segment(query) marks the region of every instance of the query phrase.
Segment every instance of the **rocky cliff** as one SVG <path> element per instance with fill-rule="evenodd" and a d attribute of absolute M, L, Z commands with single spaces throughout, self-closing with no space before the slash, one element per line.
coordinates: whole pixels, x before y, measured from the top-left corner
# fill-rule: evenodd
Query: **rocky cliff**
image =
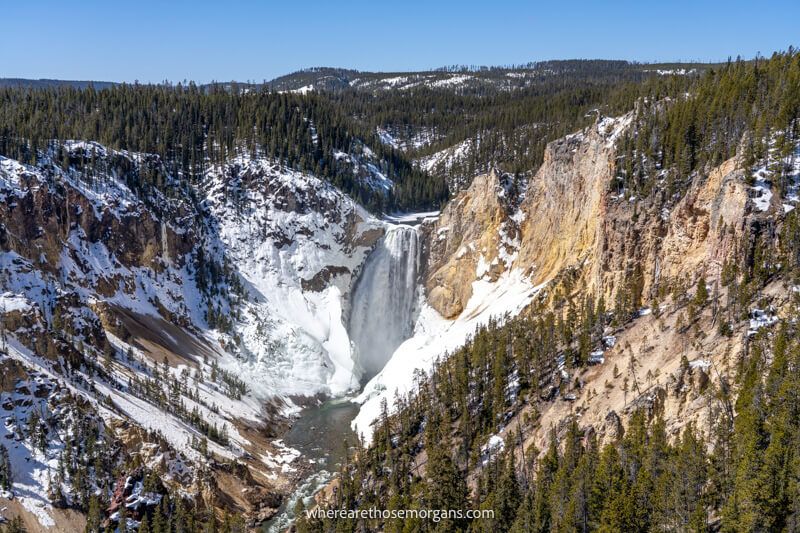
<path fill-rule="evenodd" d="M 619 192 L 612 186 L 616 176 L 616 140 L 627 130 L 631 116 L 600 120 L 592 127 L 548 144 L 541 168 L 525 183 L 494 172 L 476 177 L 469 189 L 458 194 L 446 207 L 437 221 L 426 226 L 426 287 L 430 304 L 448 319 L 459 315 L 472 293 L 472 283 L 479 279 L 493 279 L 513 268 L 526 274 L 536 286 L 570 272 L 573 283 L 610 303 L 632 275 L 641 277 L 640 293 L 652 296 L 660 283 L 685 277 L 693 283 L 696 272 L 718 277 L 726 259 L 758 213 L 748 212 L 748 189 L 741 163 L 735 157 L 691 181 L 686 193 L 666 202 L 660 197 L 642 200 Z"/>
<path fill-rule="evenodd" d="M 617 119 L 605 119 L 582 131 L 551 143 L 546 148 L 543 165 L 527 183 L 494 172 L 476 177 L 470 187 L 456 196 L 443 211 L 438 221 L 427 229 L 429 244 L 426 285 L 431 304 L 446 317 L 457 316 L 470 296 L 472 282 L 485 276 L 494 280 L 505 270 L 518 269 L 538 285 L 554 278 L 563 271 L 599 257 L 609 200 L 609 188 L 615 169 L 615 141 L 630 122 L 630 116 Z"/>
<path fill-rule="evenodd" d="M 758 263 L 751 250 L 758 239 L 775 240 L 776 227 L 794 204 L 781 207 L 771 192 L 749 178 L 752 172 L 738 156 L 689 177 L 681 191 L 668 196 L 663 172 L 654 193 L 643 199 L 617 187 L 617 141 L 631 125 L 631 115 L 615 119 L 600 119 L 590 128 L 548 144 L 542 166 L 527 183 L 514 183 L 511 177 L 491 173 L 476 177 L 471 186 L 457 195 L 443 211 L 439 219 L 425 227 L 427 257 L 426 284 L 430 304 L 447 318 L 457 317 L 469 299 L 476 279 L 494 280 L 509 269 L 523 273 L 536 287 L 546 283 L 549 288 L 536 299 L 536 317 L 550 310 L 563 317 L 568 307 L 589 297 L 605 301 L 606 309 L 635 307 L 634 321 L 606 329 L 604 341 L 593 349 L 590 367 L 570 371 L 562 360 L 554 372 L 558 401 L 545 402 L 523 416 L 540 416 L 528 439 L 543 451 L 552 428 L 560 428 L 575 415 L 581 425 L 609 439 L 624 428 L 630 413 L 643 406 L 663 415 L 673 436 L 691 420 L 704 428 L 730 404 L 710 399 L 706 391 L 724 389 L 731 364 L 746 352 L 750 335 L 771 323 L 793 299 L 785 281 L 775 282 L 764 291 L 756 319 L 733 318 L 729 331 L 714 331 L 722 319 L 714 309 L 686 309 L 696 284 L 702 279 L 716 302 L 735 299 L 722 275 L 727 265 L 744 260 L 743 269 Z M 510 430 L 517 427 L 513 421 L 505 425 Z"/>

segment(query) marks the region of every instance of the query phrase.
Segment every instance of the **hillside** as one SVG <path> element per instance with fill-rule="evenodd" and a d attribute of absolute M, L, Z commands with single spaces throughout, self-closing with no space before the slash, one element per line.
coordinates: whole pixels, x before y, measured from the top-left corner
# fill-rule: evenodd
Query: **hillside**
<path fill-rule="evenodd" d="M 701 63 L 635 63 L 624 61 L 600 60 L 561 60 L 533 62 L 523 65 L 501 66 L 475 66 L 457 65 L 426 71 L 404 72 L 365 72 L 356 70 L 324 67 L 307 69 L 276 78 L 266 83 L 274 90 L 296 92 L 318 91 L 323 92 L 337 92 L 349 89 L 368 92 L 385 91 L 407 91 L 420 88 L 441 89 L 463 94 L 483 94 L 500 91 L 513 91 L 537 85 L 543 78 L 594 78 L 641 79 L 651 75 L 661 76 L 690 74 L 704 71 L 712 65 Z"/>
<path fill-rule="evenodd" d="M 115 455 L 93 472 L 71 471 L 55 486 L 40 473 L 28 486 L 40 496 L 18 498 L 25 509 L 42 515 L 41 525 L 52 523 L 48 491 L 64 491 L 67 507 L 91 513 L 89 490 L 112 488 L 119 470 L 157 476 L 165 486 L 160 495 L 176 490 L 226 512 L 240 511 L 251 521 L 271 515 L 292 480 L 296 451 L 284 449 L 275 437 L 297 407 L 290 399 L 293 395 L 340 394 L 352 387 L 353 362 L 331 339 L 332 332 L 344 330 L 341 317 L 342 295 L 352 283 L 352 275 L 383 231 L 379 222 L 342 193 L 314 177 L 286 169 L 277 163 L 241 155 L 220 166 L 210 166 L 196 189 L 190 189 L 170 177 L 159 156 L 106 149 L 97 143 L 69 142 L 40 153 L 36 167 L 1 158 L 3 271 L 3 357 L 24 375 L 45 376 L 50 384 L 96 415 L 96 427 L 114 443 Z M 138 182 L 139 176 L 160 173 L 169 183 L 167 196 L 154 186 Z M 63 445 L 37 452 L 51 466 L 64 458 Z M 48 436 L 61 430 L 52 415 L 42 412 Z M 5 394 L 12 401 L 22 386 L 9 376 Z M 31 424 L 7 428 L 24 443 Z M 12 479 L 19 480 L 19 465 L 14 462 Z M 140 460 L 136 449 L 149 450 Z M 182 478 L 170 478 L 177 467 Z M 63 393 L 51 405 L 60 406 Z"/>
<path fill-rule="evenodd" d="M 255 529 L 306 531 L 755 531 L 792 530 L 797 522 L 800 415 L 796 397 L 800 306 L 800 54 L 793 51 L 720 65 L 569 61 L 487 69 L 458 67 L 418 73 L 370 73 L 324 68 L 291 74 L 262 87 L 243 84 L 20 87 L 0 88 L 0 514 L 30 530 L 245 531 Z M 308 518 L 306 508 L 347 510 L 485 509 L 493 518 Z"/>
<path fill-rule="evenodd" d="M 756 64 L 734 63 L 700 78 L 688 93 L 667 99 L 640 101 L 633 110 L 616 118 L 598 118 L 593 125 L 548 144 L 541 167 L 528 180 L 493 172 L 477 177 L 447 205 L 437 220 L 423 224 L 428 245 L 425 275 L 429 305 L 458 322 L 479 315 L 470 303 L 487 282 L 500 287 L 507 278 L 526 280 L 514 293 L 527 295 L 522 307 L 508 307 L 504 316 L 478 324 L 461 347 L 446 345 L 419 359 L 409 359 L 409 350 L 428 333 L 416 332 L 360 396 L 366 410 L 354 422 L 367 439 L 355 462 L 342 470 L 337 493 L 318 500 L 318 506 L 340 509 L 492 509 L 491 520 L 448 515 L 438 522 L 357 517 L 332 521 L 315 517 L 300 520 L 297 531 L 345 529 L 499 530 L 510 531 L 792 530 L 797 519 L 795 442 L 800 432 L 795 400 L 797 356 L 796 325 L 799 314 L 796 190 L 800 175 L 797 129 L 800 59 L 793 51 Z"/>

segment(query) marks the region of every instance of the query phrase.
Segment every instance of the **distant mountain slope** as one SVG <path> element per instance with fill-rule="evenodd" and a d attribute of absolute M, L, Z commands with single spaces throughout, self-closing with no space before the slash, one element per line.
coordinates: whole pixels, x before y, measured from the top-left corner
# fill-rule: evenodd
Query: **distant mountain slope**
<path fill-rule="evenodd" d="M 105 89 L 118 84 L 115 82 L 80 80 L 37 79 L 13 78 L 0 78 L 0 87 L 20 87 L 38 89 L 60 87 L 70 87 L 78 89 L 84 89 L 91 86 L 97 90 Z"/>
<path fill-rule="evenodd" d="M 622 61 L 598 60 L 561 60 L 536 62 L 518 66 L 499 66 L 481 67 L 457 66 L 425 71 L 387 72 L 367 72 L 355 70 L 325 67 L 312 68 L 277 77 L 266 84 L 274 90 L 294 92 L 325 91 L 335 92 L 350 89 L 360 91 L 381 91 L 394 90 L 405 91 L 422 88 L 444 90 L 465 94 L 476 94 L 494 91 L 511 91 L 534 86 L 538 80 L 547 77 L 565 77 L 616 76 L 630 79 L 656 75 L 689 74 L 703 71 L 713 65 L 702 63 L 671 63 L 645 64 Z"/>

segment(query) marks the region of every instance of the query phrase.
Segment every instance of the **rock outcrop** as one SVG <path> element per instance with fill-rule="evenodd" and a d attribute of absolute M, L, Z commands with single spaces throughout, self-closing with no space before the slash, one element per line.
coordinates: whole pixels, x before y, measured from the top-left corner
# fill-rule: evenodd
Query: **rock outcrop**
<path fill-rule="evenodd" d="M 611 303 L 619 290 L 637 276 L 643 297 L 654 293 L 660 283 L 686 277 L 690 284 L 701 274 L 711 278 L 719 276 L 725 260 L 731 256 L 734 245 L 754 218 L 747 211 L 748 192 L 740 162 L 734 157 L 710 171 L 705 179 L 697 175 L 683 196 L 663 203 L 657 196 L 642 200 L 618 194 L 612 187 L 616 174 L 616 141 L 630 125 L 631 114 L 615 119 L 600 119 L 587 129 L 548 144 L 542 166 L 527 183 L 513 184 L 510 176 L 500 176 L 494 172 L 476 177 L 469 188 L 457 195 L 443 211 L 438 220 L 425 228 L 427 257 L 426 288 L 430 304 L 446 318 L 458 317 L 472 293 L 472 282 L 482 278 L 494 280 L 510 268 L 523 272 L 535 286 L 546 283 L 570 271 L 574 285 Z"/>
<path fill-rule="evenodd" d="M 546 149 L 543 164 L 528 183 L 518 182 L 508 175 L 500 176 L 494 172 L 476 177 L 469 188 L 457 195 L 447 206 L 436 223 L 427 229 L 429 251 L 426 285 L 430 304 L 447 318 L 458 316 L 471 295 L 472 282 L 485 276 L 492 280 L 511 268 L 522 270 L 537 285 L 552 279 L 566 268 L 599 255 L 609 186 L 615 171 L 615 141 L 630 123 L 630 115 L 617 119 L 604 119 L 580 132 L 550 143 Z"/>
<path fill-rule="evenodd" d="M 494 279 L 508 266 L 508 260 L 514 252 L 513 243 L 517 240 L 518 227 L 512 219 L 516 206 L 512 200 L 516 199 L 516 191 L 511 191 L 514 185 L 511 178 L 493 172 L 475 177 L 469 188 L 463 191 L 450 201 L 435 222 L 425 225 L 427 266 L 426 285 L 428 300 L 445 318 L 453 318 L 460 314 L 472 293 L 472 281 L 485 276 Z"/>

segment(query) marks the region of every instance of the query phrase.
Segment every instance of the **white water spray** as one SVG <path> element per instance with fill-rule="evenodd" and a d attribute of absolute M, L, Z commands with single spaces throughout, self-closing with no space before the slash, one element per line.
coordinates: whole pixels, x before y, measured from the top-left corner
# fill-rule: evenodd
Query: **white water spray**
<path fill-rule="evenodd" d="M 352 295 L 349 325 L 350 337 L 354 345 L 354 359 L 362 372 L 362 380 L 371 378 L 383 368 L 397 347 L 412 335 L 417 301 L 418 272 L 420 260 L 420 250 L 416 228 L 403 225 L 391 226 L 368 258 Z"/>
<path fill-rule="evenodd" d="M 167 230 L 167 226 L 165 222 L 161 222 L 161 238 L 162 256 L 165 262 L 169 263 L 171 260 L 169 253 L 168 242 Z"/>

